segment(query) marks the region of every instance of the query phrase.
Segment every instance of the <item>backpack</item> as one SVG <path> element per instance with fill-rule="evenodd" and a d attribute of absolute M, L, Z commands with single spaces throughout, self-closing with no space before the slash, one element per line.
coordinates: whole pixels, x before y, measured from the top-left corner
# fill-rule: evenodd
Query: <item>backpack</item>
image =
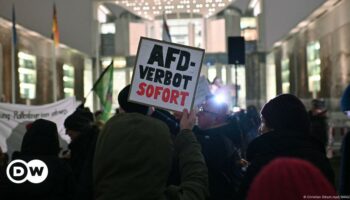
<path fill-rule="evenodd" d="M 243 174 L 239 162 L 241 158 L 240 153 L 240 149 L 235 146 L 232 140 L 223 133 L 218 132 L 213 134 L 204 134 L 197 130 L 198 134 L 196 134 L 197 139 L 201 145 L 203 154 L 205 158 L 208 169 L 210 195 L 211 199 L 232 199 L 235 195 L 239 187 Z"/>

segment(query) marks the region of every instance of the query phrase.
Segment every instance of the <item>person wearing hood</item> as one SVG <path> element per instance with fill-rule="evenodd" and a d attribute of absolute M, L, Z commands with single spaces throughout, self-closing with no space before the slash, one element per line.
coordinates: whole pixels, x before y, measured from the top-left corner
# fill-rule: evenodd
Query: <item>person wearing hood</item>
<path fill-rule="evenodd" d="M 241 185 L 239 195 L 240 199 L 244 199 L 252 181 L 264 166 L 274 159 L 280 157 L 292 157 L 307 160 L 320 170 L 330 183 L 334 185 L 334 174 L 329 161 L 326 156 L 325 150 L 323 144 L 310 135 L 310 122 L 307 111 L 303 103 L 295 96 L 291 94 L 281 94 L 267 102 L 263 107 L 261 111 L 261 123 L 259 130 L 262 134 L 250 143 L 247 150 L 247 159 L 249 164 Z"/>
<path fill-rule="evenodd" d="M 59 149 L 60 151 L 57 127 L 55 123 L 44 119 L 38 119 L 32 123 L 31 127 L 27 131 L 24 136 L 22 141 L 21 150 L 17 158 L 26 162 L 36 159 L 43 161 L 48 168 L 48 176 L 43 182 L 36 184 L 27 181 L 20 184 L 11 184 L 9 190 L 0 192 L 2 194 L 6 193 L 7 199 L 20 200 L 18 199 L 39 200 L 49 200 L 72 199 L 75 187 L 75 180 L 71 168 L 62 160 L 58 157 Z"/>
<path fill-rule="evenodd" d="M 120 200 L 188 200 L 204 200 L 207 195 L 207 170 L 203 156 L 200 151 L 200 146 L 197 141 L 191 130 L 195 122 L 195 115 L 193 111 L 189 114 L 186 109 L 180 123 L 180 132 L 176 137 L 175 142 L 171 141 L 170 133 L 166 124 L 161 121 L 137 112 L 121 113 L 111 118 L 106 124 L 99 136 L 96 146 L 93 170 L 95 200 L 101 200 L 117 199 Z M 181 177 L 181 182 L 179 186 L 172 185 L 166 186 L 172 163 L 172 158 L 174 151 L 179 160 L 179 166 Z"/>

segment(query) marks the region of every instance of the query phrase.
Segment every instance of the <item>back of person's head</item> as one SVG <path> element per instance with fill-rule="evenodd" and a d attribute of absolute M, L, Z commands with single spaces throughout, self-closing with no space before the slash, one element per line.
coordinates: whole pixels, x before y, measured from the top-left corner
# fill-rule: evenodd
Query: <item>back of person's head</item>
<path fill-rule="evenodd" d="M 99 136 L 96 146 L 94 162 L 94 176 L 95 192 L 97 197 L 111 196 L 130 199 L 158 199 L 164 190 L 170 169 L 173 148 L 168 127 L 162 122 L 156 119 L 137 113 L 121 113 L 111 118 L 105 125 Z"/>
<path fill-rule="evenodd" d="M 304 105 L 300 100 L 300 99 L 295 96 L 291 94 L 282 94 L 272 99 L 264 105 L 261 111 L 261 114 L 265 120 L 267 126 L 272 129 L 277 130 L 290 130 L 297 131 L 303 133 L 309 133 L 310 129 L 310 122 L 308 114 L 306 109 Z"/>
<path fill-rule="evenodd" d="M 71 130 L 83 133 L 84 132 L 90 129 L 93 123 L 93 114 L 81 109 L 78 109 L 70 115 L 65 119 L 64 124 L 65 128 Z"/>
<path fill-rule="evenodd" d="M 148 107 L 147 106 L 131 102 L 128 101 L 128 97 L 131 89 L 131 85 L 129 84 L 121 90 L 118 96 L 118 101 L 119 105 L 122 109 L 123 110 L 128 113 L 134 113 L 132 112 L 140 113 L 146 115 L 148 111 Z"/>
<path fill-rule="evenodd" d="M 321 171 L 310 163 L 304 160 L 293 158 L 279 158 L 272 161 L 262 169 L 260 173 L 255 178 L 248 193 L 248 200 L 284 200 L 307 199 L 312 196 L 322 198 L 323 195 L 331 198 L 337 195 L 336 191 L 324 176 Z"/>
<path fill-rule="evenodd" d="M 341 109 L 343 112 L 348 111 L 350 111 L 350 85 L 348 85 L 343 94 L 341 98 L 340 105 L 341 105 Z"/>
<path fill-rule="evenodd" d="M 23 138 L 21 148 L 21 155 L 41 156 L 42 155 L 58 155 L 59 149 L 59 143 L 57 127 L 55 123 L 51 121 L 43 119 L 38 119 L 32 123 L 32 126 L 28 129 Z"/>

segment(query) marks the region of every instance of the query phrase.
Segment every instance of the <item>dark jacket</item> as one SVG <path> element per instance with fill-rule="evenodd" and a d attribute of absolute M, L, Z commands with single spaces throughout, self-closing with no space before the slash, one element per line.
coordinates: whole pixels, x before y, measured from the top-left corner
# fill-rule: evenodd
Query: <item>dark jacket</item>
<path fill-rule="evenodd" d="M 75 182 L 71 168 L 62 160 L 58 158 L 59 145 L 57 129 L 56 125 L 52 122 L 47 120 L 40 119 L 35 121 L 30 129 L 25 134 L 22 143 L 20 155 L 15 159 L 21 159 L 28 163 L 30 160 L 38 159 L 44 162 L 48 168 L 48 176 L 43 182 L 36 184 L 27 181 L 20 184 L 13 184 L 9 181 L 9 189 L 5 193 L 6 198 L 0 198 L 3 199 L 20 200 L 24 199 L 33 200 L 53 200 L 72 199 L 75 187 Z M 0 194 L 4 194 L 2 191 Z"/>
<path fill-rule="evenodd" d="M 98 128 L 92 125 L 92 128 L 81 134 L 77 139 L 73 141 L 69 144 L 69 148 L 71 152 L 71 158 L 69 159 L 69 163 L 73 170 L 74 175 L 77 183 L 76 193 L 74 199 L 82 199 L 86 200 L 93 199 L 92 172 L 92 167 L 93 159 L 98 133 Z"/>
<path fill-rule="evenodd" d="M 48 168 L 48 176 L 42 183 L 36 184 L 27 181 L 23 183 L 19 184 L 14 184 L 9 181 L 10 185 L 9 189 L 6 193 L 7 198 L 4 198 L 4 200 L 24 200 L 22 199 L 31 200 L 72 200 L 75 192 L 75 180 L 71 168 L 62 160 L 57 157 L 51 156 L 29 156 L 21 155 L 17 158 L 28 162 L 32 160 L 38 159 L 44 162 Z"/>
<path fill-rule="evenodd" d="M 343 140 L 341 150 L 341 161 L 340 174 L 340 178 L 339 193 L 342 195 L 350 195 L 350 161 L 349 157 L 350 153 L 350 132 L 348 132 Z"/>
<path fill-rule="evenodd" d="M 194 129 L 195 134 L 202 148 L 202 152 L 205 158 L 208 169 L 210 199 L 221 199 L 219 200 L 232 199 L 236 195 L 236 191 L 240 182 L 241 177 L 240 168 L 237 163 L 240 160 L 241 156 L 242 139 L 241 132 L 236 121 L 232 122 L 219 127 L 203 130 L 196 127 Z"/>
<path fill-rule="evenodd" d="M 323 173 L 330 183 L 334 185 L 334 174 L 329 161 L 326 156 L 324 148 L 322 144 L 310 136 L 309 136 L 295 132 L 284 131 L 282 132 L 272 131 L 262 135 L 255 139 L 249 144 L 247 152 L 247 159 L 250 163 L 241 186 L 239 195 L 240 199 L 244 199 L 253 180 L 264 166 L 274 159 L 280 157 L 293 157 L 307 160 L 317 167 Z"/>
<path fill-rule="evenodd" d="M 317 114 L 313 114 L 312 111 L 309 111 L 310 120 L 311 124 L 311 130 L 310 132 L 313 137 L 318 140 L 326 147 L 328 142 L 328 129 L 329 129 L 327 120 L 328 120 L 326 113 L 326 111 Z"/>
<path fill-rule="evenodd" d="M 166 200 L 204 200 L 207 193 L 207 172 L 204 159 L 200 151 L 200 146 L 191 131 L 187 130 L 181 131 L 177 136 L 173 145 L 168 128 L 164 123 L 156 119 L 136 113 L 123 113 L 112 117 L 106 124 L 99 136 L 96 146 L 94 161 L 94 191 L 96 200 Z M 179 160 L 179 167 L 181 174 L 181 182 L 179 186 L 166 186 L 167 177 L 170 171 L 173 149 Z"/>

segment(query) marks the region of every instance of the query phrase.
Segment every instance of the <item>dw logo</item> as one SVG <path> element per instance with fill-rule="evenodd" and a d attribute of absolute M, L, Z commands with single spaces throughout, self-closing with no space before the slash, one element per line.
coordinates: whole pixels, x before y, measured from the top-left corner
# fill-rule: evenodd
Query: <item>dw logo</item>
<path fill-rule="evenodd" d="M 6 172 L 8 179 L 14 183 L 19 184 L 24 182 L 27 180 L 32 183 L 37 184 L 42 182 L 47 178 L 48 174 L 48 169 L 46 165 L 43 161 L 35 159 L 27 163 L 25 161 L 17 159 L 18 160 L 13 160 L 7 167 Z"/>

